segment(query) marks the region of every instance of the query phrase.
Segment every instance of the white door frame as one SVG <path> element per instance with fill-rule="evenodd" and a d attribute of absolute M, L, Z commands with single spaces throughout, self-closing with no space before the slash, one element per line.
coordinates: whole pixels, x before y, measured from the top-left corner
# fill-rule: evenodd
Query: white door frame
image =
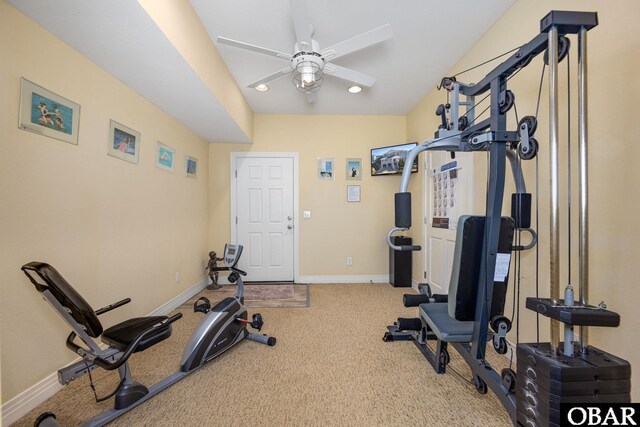
<path fill-rule="evenodd" d="M 299 234 L 297 231 L 299 227 L 299 220 L 298 216 L 299 210 L 299 153 L 295 152 L 230 152 L 230 214 L 231 242 L 237 242 L 237 225 L 234 220 L 237 215 L 237 184 L 236 169 L 237 159 L 242 158 L 289 158 L 293 159 L 293 206 L 294 212 L 293 217 L 294 223 L 293 274 L 295 283 L 299 283 Z"/>

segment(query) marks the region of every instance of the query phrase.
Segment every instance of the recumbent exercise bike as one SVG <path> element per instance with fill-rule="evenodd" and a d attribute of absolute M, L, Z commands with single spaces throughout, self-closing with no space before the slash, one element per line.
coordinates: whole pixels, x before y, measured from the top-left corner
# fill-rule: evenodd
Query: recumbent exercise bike
<path fill-rule="evenodd" d="M 180 370 L 148 388 L 142 384 L 134 381 L 128 363 L 129 357 L 134 353 L 142 351 L 170 337 L 172 330 L 171 324 L 182 317 L 181 312 L 171 316 L 151 316 L 129 319 L 104 330 L 98 316 L 130 302 L 128 298 L 95 311 L 71 285 L 51 265 L 41 262 L 30 262 L 21 268 L 40 293 L 56 310 L 73 330 L 66 340 L 67 347 L 83 359 L 58 371 L 58 381 L 64 385 L 98 367 L 108 370 L 118 370 L 121 380 L 115 392 L 99 401 L 115 396 L 114 407 L 84 423 L 83 426 L 101 426 L 113 420 L 174 384 L 244 339 L 248 339 L 272 346 L 276 345 L 276 338 L 248 332 L 247 324 L 260 331 L 263 324 L 261 314 L 254 314 L 251 322 L 247 320 L 247 311 L 244 305 L 244 286 L 242 278 L 246 273 L 236 267 L 242 252 L 243 246 L 227 244 L 224 251 L 224 267 L 218 267 L 216 271 L 232 271 L 227 280 L 237 284 L 236 296 L 225 298 L 213 307 L 206 297 L 198 299 L 194 305 L 194 311 L 206 314 L 189 338 L 183 353 Z M 37 426 L 54 426 L 58 424 L 53 413 L 44 413 L 36 421 Z M 99 337 L 108 347 L 104 349 L 93 339 Z M 74 341 L 79 337 L 87 347 L 82 347 Z"/>

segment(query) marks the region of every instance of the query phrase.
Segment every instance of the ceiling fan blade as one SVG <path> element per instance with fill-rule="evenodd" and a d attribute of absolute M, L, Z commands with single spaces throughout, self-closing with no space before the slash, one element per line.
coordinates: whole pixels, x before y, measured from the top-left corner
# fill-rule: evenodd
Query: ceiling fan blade
<path fill-rule="evenodd" d="M 327 64 L 324 69 L 324 73 L 341 79 L 355 83 L 359 85 L 367 87 L 371 87 L 375 83 L 376 79 L 371 76 L 345 67 L 339 66 L 335 64 Z"/>
<path fill-rule="evenodd" d="M 292 70 L 289 66 L 278 71 L 259 80 L 248 85 L 246 86 L 250 88 L 254 88 L 257 86 L 279 78 L 291 72 Z"/>
<path fill-rule="evenodd" d="M 347 55 L 392 38 L 393 34 L 390 24 L 387 24 L 382 26 L 340 42 L 323 50 L 322 53 L 326 60 L 333 60 Z"/>
<path fill-rule="evenodd" d="M 266 48 L 261 47 L 238 41 L 219 36 L 218 35 L 217 40 L 218 44 L 219 43 L 260 53 L 267 55 L 276 57 L 288 60 L 291 60 L 292 56 L 293 55 L 281 52 Z"/>
<path fill-rule="evenodd" d="M 290 0 L 290 5 L 293 23 L 296 35 L 296 39 L 298 44 L 298 48 L 306 52 L 312 52 L 312 46 L 311 42 L 312 32 L 312 26 L 309 14 L 307 0 Z"/>
<path fill-rule="evenodd" d="M 315 92 L 313 93 L 307 94 L 307 102 L 310 104 L 315 103 L 317 100 L 317 92 Z"/>

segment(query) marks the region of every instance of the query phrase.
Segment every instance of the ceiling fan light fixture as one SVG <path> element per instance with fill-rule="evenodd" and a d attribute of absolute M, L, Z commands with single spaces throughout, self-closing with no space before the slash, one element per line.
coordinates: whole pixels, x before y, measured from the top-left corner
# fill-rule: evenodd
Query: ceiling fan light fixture
<path fill-rule="evenodd" d="M 354 85 L 348 88 L 348 92 L 353 93 L 351 94 L 356 94 L 361 92 L 362 91 L 362 87 L 357 85 Z"/>
<path fill-rule="evenodd" d="M 300 60 L 295 66 L 293 73 L 293 82 L 297 89 L 302 92 L 308 94 L 313 93 L 319 90 L 323 82 L 323 72 L 320 66 L 316 61 L 310 60 Z"/>
<path fill-rule="evenodd" d="M 260 84 L 256 86 L 255 85 L 255 89 L 260 92 L 265 92 L 269 90 L 269 86 L 268 86 L 265 84 Z"/>

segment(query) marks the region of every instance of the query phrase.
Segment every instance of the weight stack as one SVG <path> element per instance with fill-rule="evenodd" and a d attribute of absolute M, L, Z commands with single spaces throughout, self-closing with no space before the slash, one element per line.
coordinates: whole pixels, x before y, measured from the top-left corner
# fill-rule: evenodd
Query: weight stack
<path fill-rule="evenodd" d="M 518 425 L 533 427 L 561 426 L 560 408 L 562 403 L 579 403 L 584 404 L 595 403 L 630 403 L 631 369 L 629 362 L 589 345 L 587 355 L 580 353 L 579 346 L 575 346 L 574 356 L 552 355 L 550 343 L 533 343 L 531 344 L 517 344 L 517 368 L 516 391 L 517 419 Z M 562 343 L 558 348 L 563 348 Z"/>

